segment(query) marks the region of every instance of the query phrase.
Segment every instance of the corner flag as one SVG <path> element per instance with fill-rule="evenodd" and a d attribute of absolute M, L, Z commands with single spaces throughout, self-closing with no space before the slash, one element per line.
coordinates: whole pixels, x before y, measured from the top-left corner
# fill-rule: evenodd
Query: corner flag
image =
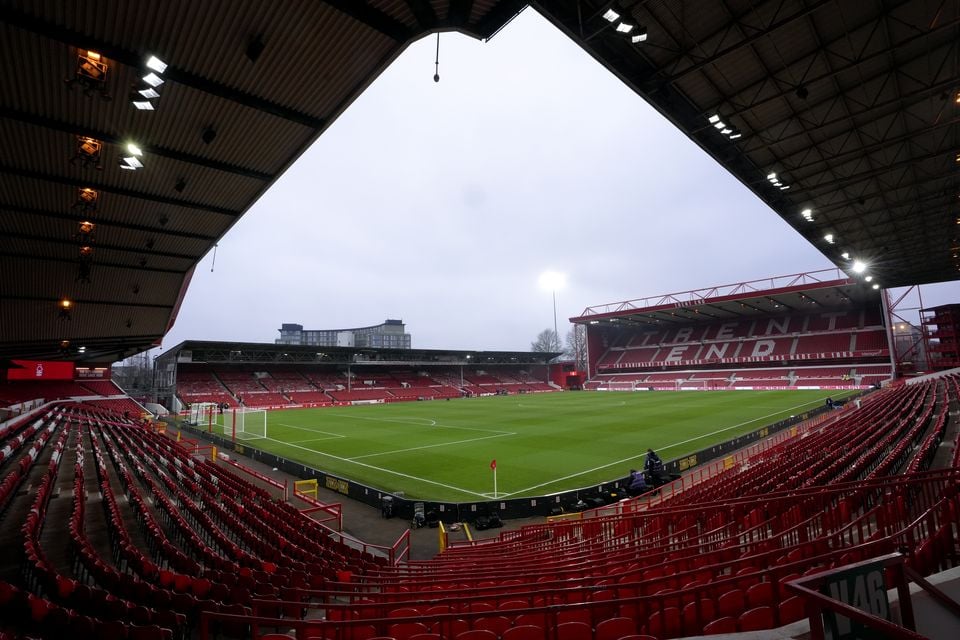
<path fill-rule="evenodd" d="M 492 470 L 496 470 L 497 466 L 496 459 L 493 459 L 490 464 L 490 469 Z"/>
<path fill-rule="evenodd" d="M 497 473 L 496 469 L 497 469 L 496 459 L 492 459 L 490 465 L 490 469 L 492 470 L 493 474 L 494 493 L 493 494 L 494 498 L 498 497 L 497 496 Z"/>

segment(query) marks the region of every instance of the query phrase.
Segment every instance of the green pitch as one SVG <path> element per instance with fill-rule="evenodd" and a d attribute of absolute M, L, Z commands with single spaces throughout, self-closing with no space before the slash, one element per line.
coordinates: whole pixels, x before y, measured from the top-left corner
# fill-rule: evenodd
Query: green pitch
<path fill-rule="evenodd" d="M 672 460 L 823 404 L 826 397 L 840 398 L 846 393 L 806 390 L 781 391 L 657 392 L 567 392 L 311 409 L 278 410 L 267 413 L 267 438 L 245 438 L 246 444 L 388 492 L 402 491 L 410 498 L 465 502 L 494 498 L 494 476 L 489 462 L 497 460 L 497 498 L 544 495 L 589 486 L 627 475 L 630 468 L 641 466 L 647 446 L 657 450 L 664 460 Z"/>

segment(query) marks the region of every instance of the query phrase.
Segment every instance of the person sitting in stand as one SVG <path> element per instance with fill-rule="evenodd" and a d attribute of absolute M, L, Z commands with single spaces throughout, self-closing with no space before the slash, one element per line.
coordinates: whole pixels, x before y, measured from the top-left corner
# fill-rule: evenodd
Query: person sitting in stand
<path fill-rule="evenodd" d="M 643 472 L 631 468 L 630 473 L 628 489 L 628 494 L 631 496 L 635 496 L 640 495 L 646 492 L 648 488 Z"/>
<path fill-rule="evenodd" d="M 663 463 L 659 456 L 650 448 L 648 448 L 645 461 L 644 471 L 649 474 L 652 484 L 655 486 L 662 483 L 661 475 L 663 471 L 664 467 Z"/>

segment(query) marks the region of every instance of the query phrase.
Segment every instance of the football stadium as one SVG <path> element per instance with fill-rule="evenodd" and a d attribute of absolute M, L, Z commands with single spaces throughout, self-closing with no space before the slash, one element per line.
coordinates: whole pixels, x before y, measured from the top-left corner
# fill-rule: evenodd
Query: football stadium
<path fill-rule="evenodd" d="M 960 2 L 542 0 L 308 0 L 42 3 L 0 0 L 2 38 L 0 198 L 0 640 L 57 638 L 147 640 L 232 638 L 358 640 L 666 640 L 676 638 L 957 638 L 960 624 L 960 299 L 924 306 L 920 289 L 960 278 Z M 436 40 L 435 82 L 440 82 L 440 33 L 487 42 L 530 11 L 655 111 L 831 267 L 787 275 L 773 262 L 747 280 L 720 285 L 693 237 L 674 259 L 695 269 L 698 288 L 666 294 L 636 286 L 560 319 L 553 289 L 553 339 L 528 350 L 475 348 L 488 339 L 444 349 L 414 347 L 401 319 L 353 329 L 311 330 L 285 322 L 275 342 L 233 340 L 227 327 L 263 301 L 234 300 L 206 330 L 214 339 L 169 340 L 202 260 L 239 233 L 249 211 L 412 45 Z M 762 242 L 744 230 L 743 241 L 720 247 L 732 256 Z M 244 256 L 268 284 L 269 255 Z M 651 233 L 631 236 L 638 254 L 661 240 Z M 398 268 L 390 285 L 402 290 L 417 279 Z M 298 231 L 281 223 L 276 237 Z"/>

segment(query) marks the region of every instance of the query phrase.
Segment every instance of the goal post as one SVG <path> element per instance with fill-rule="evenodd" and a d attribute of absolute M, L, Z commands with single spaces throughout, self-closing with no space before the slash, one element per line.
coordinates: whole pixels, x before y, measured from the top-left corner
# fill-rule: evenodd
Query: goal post
<path fill-rule="evenodd" d="M 212 425 L 216 424 L 218 411 L 216 403 L 207 402 L 192 403 L 189 410 L 189 416 L 188 421 L 192 424 L 199 427 L 206 427 L 211 431 Z"/>
<path fill-rule="evenodd" d="M 223 413 L 223 425 L 224 435 L 231 436 L 241 440 L 261 439 L 267 437 L 267 411 L 263 409 L 239 408 L 231 408 Z"/>

